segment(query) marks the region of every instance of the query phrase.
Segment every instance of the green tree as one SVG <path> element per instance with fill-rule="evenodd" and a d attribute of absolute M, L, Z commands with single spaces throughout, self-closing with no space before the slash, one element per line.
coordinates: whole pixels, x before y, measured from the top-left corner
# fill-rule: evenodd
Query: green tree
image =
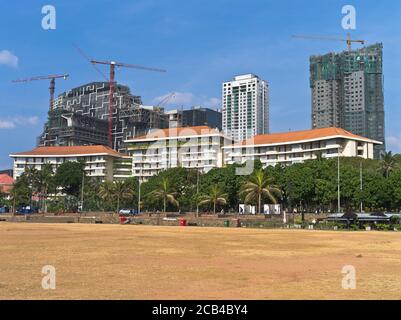
<path fill-rule="evenodd" d="M 32 190 L 29 183 L 30 183 L 28 176 L 24 173 L 17 180 L 10 191 L 10 195 L 12 207 L 12 212 L 14 213 L 16 212 L 16 208 L 20 206 L 25 206 L 30 204 L 32 195 Z"/>
<path fill-rule="evenodd" d="M 161 180 L 164 178 L 168 179 L 169 183 L 169 188 L 175 192 L 174 198 L 179 202 L 181 210 L 191 211 L 196 207 L 197 201 L 197 194 L 196 190 L 198 174 L 196 170 L 178 167 L 168 169 L 161 172 L 157 175 L 151 177 L 148 181 L 141 184 L 141 200 L 145 209 L 151 210 L 162 209 L 163 205 L 161 200 L 153 196 L 152 191 L 159 188 Z M 203 175 L 199 173 L 199 181 L 203 181 Z"/>
<path fill-rule="evenodd" d="M 211 186 L 208 194 L 206 195 L 201 195 L 199 205 L 212 204 L 213 206 L 213 213 L 216 214 L 216 206 L 219 205 L 224 205 L 227 203 L 227 199 L 228 195 L 222 191 L 220 187 L 218 185 L 215 185 Z"/>
<path fill-rule="evenodd" d="M 61 188 L 63 192 L 67 195 L 71 195 L 77 198 L 79 197 L 81 191 L 84 172 L 84 168 L 85 164 L 82 162 L 77 162 L 65 162 L 58 167 L 55 174 L 54 180 L 56 185 Z"/>
<path fill-rule="evenodd" d="M 397 161 L 395 156 L 393 155 L 391 151 L 387 152 L 384 152 L 381 162 L 381 169 L 383 174 L 387 179 L 393 171 L 394 171 L 397 166 Z"/>
<path fill-rule="evenodd" d="M 151 192 L 151 195 L 160 200 L 163 202 L 163 212 L 166 212 L 167 204 L 168 203 L 169 203 L 177 207 L 179 206 L 179 202 L 176 199 L 176 193 L 171 187 L 169 179 L 166 177 L 162 177 L 164 178 L 161 178 L 158 185 L 156 189 Z"/>
<path fill-rule="evenodd" d="M 39 195 L 41 208 L 46 214 L 47 212 L 47 199 L 49 191 L 52 189 L 56 192 L 54 185 L 54 173 L 51 165 L 49 164 L 44 164 L 41 169 L 41 170 L 36 173 L 35 183 L 36 185 L 36 189 Z"/>
<path fill-rule="evenodd" d="M 277 202 L 276 196 L 281 193 L 280 189 L 276 186 L 272 184 L 272 178 L 267 176 L 265 172 L 261 169 L 258 169 L 250 176 L 248 181 L 244 184 L 240 193 L 240 194 L 245 196 L 245 202 L 248 203 L 255 201 L 257 201 L 258 209 L 258 213 L 262 213 L 262 199 L 267 198 L 274 203 L 278 203 Z"/>
<path fill-rule="evenodd" d="M 97 177 L 90 177 L 85 179 L 84 186 L 84 201 L 82 210 L 87 211 L 93 211 L 104 210 L 105 208 L 102 197 L 101 198 L 100 191 L 100 187 L 102 183 L 101 179 Z"/>
<path fill-rule="evenodd" d="M 3 207 L 7 205 L 8 203 L 7 199 L 5 198 L 7 198 L 7 194 L 1 191 L 1 188 L 0 191 L 0 207 Z"/>
<path fill-rule="evenodd" d="M 120 208 L 120 201 L 125 199 L 132 198 L 133 192 L 130 185 L 123 181 L 115 181 L 113 184 L 113 195 L 116 199 L 117 204 L 116 211 L 119 212 Z"/>
<path fill-rule="evenodd" d="M 114 210 L 114 186 L 112 181 L 107 181 L 103 182 L 100 186 L 99 190 L 99 194 L 103 201 L 104 205 L 105 208 L 109 210 Z"/>
<path fill-rule="evenodd" d="M 137 208 L 138 204 L 138 193 L 139 181 L 137 177 L 130 177 L 126 179 L 125 178 L 124 182 L 127 186 L 127 187 L 130 191 L 129 196 L 125 197 L 124 196 L 121 200 L 121 207 L 128 208 Z"/>

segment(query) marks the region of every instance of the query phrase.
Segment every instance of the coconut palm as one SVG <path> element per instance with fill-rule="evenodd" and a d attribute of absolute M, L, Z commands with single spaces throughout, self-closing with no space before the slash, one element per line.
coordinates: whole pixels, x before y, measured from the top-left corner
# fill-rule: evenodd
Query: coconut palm
<path fill-rule="evenodd" d="M 281 193 L 280 189 L 276 186 L 271 184 L 272 178 L 268 177 L 264 171 L 260 169 L 255 171 L 250 177 L 248 181 L 243 185 L 240 195 L 245 196 L 245 203 L 257 201 L 258 205 L 258 213 L 262 213 L 262 202 L 263 198 L 268 198 L 272 203 L 277 203 L 277 200 L 275 196 Z"/>
<path fill-rule="evenodd" d="M 109 181 L 104 181 L 100 186 L 99 190 L 99 194 L 103 201 L 110 204 L 113 203 L 114 197 L 113 199 L 114 193 L 114 186 L 113 182 Z"/>
<path fill-rule="evenodd" d="M 120 204 L 121 200 L 126 199 L 132 197 L 133 192 L 130 185 L 126 183 L 123 181 L 117 181 L 113 182 L 109 181 L 104 181 L 101 185 L 99 189 L 99 193 L 102 199 L 107 202 L 112 203 L 115 199 L 117 202 L 116 207 L 116 211 L 119 212 L 120 208 Z"/>
<path fill-rule="evenodd" d="M 156 198 L 163 201 L 163 212 L 166 212 L 167 204 L 167 203 L 171 203 L 173 205 L 177 207 L 179 206 L 179 202 L 175 199 L 176 194 L 171 187 L 169 179 L 167 177 L 163 177 L 160 181 L 156 189 L 151 192 L 151 196 L 152 195 Z"/>
<path fill-rule="evenodd" d="M 36 185 L 39 196 L 42 201 L 42 208 L 46 214 L 47 212 L 47 198 L 49 191 L 49 190 L 53 185 L 54 179 L 52 166 L 49 164 L 44 164 L 46 165 L 42 166 L 41 170 L 36 173 Z"/>
<path fill-rule="evenodd" d="M 382 157 L 381 164 L 381 171 L 382 171 L 384 176 L 388 178 L 391 173 L 395 169 L 397 165 L 395 156 L 393 155 L 391 151 L 387 152 L 384 152 Z"/>
<path fill-rule="evenodd" d="M 217 185 L 213 185 L 210 189 L 208 194 L 206 195 L 201 196 L 200 199 L 199 205 L 209 204 L 213 204 L 213 211 L 215 215 L 216 213 L 216 206 L 219 205 L 224 205 L 227 203 L 227 199 L 228 195 L 222 191 L 220 187 Z"/>
<path fill-rule="evenodd" d="M 114 182 L 113 193 L 114 196 L 117 200 L 117 212 L 119 212 L 120 206 L 120 201 L 122 200 L 131 198 L 133 195 L 133 191 L 130 185 L 126 183 L 123 181 L 116 181 Z"/>

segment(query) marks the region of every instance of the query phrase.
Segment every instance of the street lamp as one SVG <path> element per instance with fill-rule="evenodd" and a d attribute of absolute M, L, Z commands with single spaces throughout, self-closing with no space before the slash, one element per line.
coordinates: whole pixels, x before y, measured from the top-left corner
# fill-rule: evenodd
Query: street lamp
<path fill-rule="evenodd" d="M 197 184 L 196 201 L 196 215 L 198 219 L 199 216 L 199 175 L 200 177 L 199 168 L 199 163 L 197 166 Z"/>
<path fill-rule="evenodd" d="M 81 213 L 83 212 L 84 204 L 84 191 L 85 175 L 85 170 L 83 170 L 82 179 L 82 183 L 81 198 Z"/>
<path fill-rule="evenodd" d="M 142 165 L 141 163 L 140 171 L 140 175 L 138 181 L 138 214 L 140 214 L 141 210 L 140 212 L 141 208 L 140 206 L 141 200 L 141 187 L 142 171 Z"/>

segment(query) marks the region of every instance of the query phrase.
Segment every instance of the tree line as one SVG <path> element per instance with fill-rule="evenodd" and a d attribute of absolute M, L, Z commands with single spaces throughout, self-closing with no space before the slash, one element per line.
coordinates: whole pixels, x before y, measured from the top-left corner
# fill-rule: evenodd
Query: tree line
<path fill-rule="evenodd" d="M 140 184 L 137 178 L 133 177 L 120 181 L 102 181 L 96 178 L 86 176 L 84 172 L 84 164 L 80 162 L 68 162 L 61 164 L 54 173 L 51 165 L 44 165 L 40 171 L 29 167 L 18 179 L 11 191 L 8 205 L 14 208 L 29 205 L 38 207 L 42 212 L 76 211 L 83 201 L 83 211 L 118 211 L 122 208 L 137 209 L 140 197 L 140 211 L 170 211 L 193 212 L 198 211 L 219 212 L 220 210 L 238 212 L 239 204 L 243 203 L 255 205 L 258 213 L 263 212 L 263 204 L 280 203 L 284 210 L 302 212 L 333 212 L 337 211 L 338 191 L 338 168 L 337 159 L 327 159 L 318 155 L 317 159 L 289 166 L 278 165 L 273 167 L 262 168 L 261 161 L 253 161 L 254 169 L 251 175 L 237 175 L 238 164 L 229 165 L 223 168 L 215 168 L 206 173 L 201 173 L 196 170 L 179 167 L 163 171 Z M 357 158 L 340 158 L 340 192 L 341 206 L 344 211 L 360 211 L 361 204 L 364 211 L 398 211 L 401 206 L 401 156 L 389 152 L 384 155 L 382 160 L 368 160 Z M 0 204 L 7 204 L 4 195 L 0 195 Z"/>

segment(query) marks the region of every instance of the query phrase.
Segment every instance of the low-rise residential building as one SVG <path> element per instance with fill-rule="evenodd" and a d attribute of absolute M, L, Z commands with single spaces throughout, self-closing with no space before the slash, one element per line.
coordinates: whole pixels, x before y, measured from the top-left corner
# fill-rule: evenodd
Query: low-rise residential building
<path fill-rule="evenodd" d="M 25 172 L 26 168 L 34 168 L 41 171 L 42 166 L 46 164 L 51 164 L 54 171 L 64 162 L 73 161 L 83 161 L 85 164 L 85 171 L 87 176 L 92 177 L 97 177 L 103 181 L 106 180 L 122 179 L 131 176 L 132 164 L 130 156 L 117 152 L 107 146 L 99 145 L 93 145 L 89 146 L 62 146 L 38 147 L 30 151 L 12 154 L 10 155 L 14 160 L 14 179 L 16 179 Z"/>
<path fill-rule="evenodd" d="M 244 163 L 249 160 L 254 160 L 259 159 L 265 167 L 270 165 L 273 166 L 280 164 L 288 165 L 296 163 L 301 163 L 307 160 L 315 159 L 319 155 L 325 158 L 330 158 L 339 156 L 344 157 L 360 157 L 366 159 L 374 159 L 374 146 L 382 143 L 380 142 L 353 134 L 343 129 L 331 127 L 327 128 L 260 135 L 256 136 L 237 144 L 223 147 L 224 153 L 225 164 Z"/>
<path fill-rule="evenodd" d="M 163 129 L 153 131 L 146 135 L 129 139 L 125 141 L 128 153 L 132 156 L 132 174 L 143 181 L 160 172 L 169 168 L 180 167 L 197 169 L 203 172 L 206 172 L 213 168 L 223 166 L 223 160 L 222 147 L 229 140 L 218 129 L 214 129 L 207 126 L 195 126 L 193 127 L 186 127 Z"/>
<path fill-rule="evenodd" d="M 1 174 L 0 175 L 0 193 L 9 194 L 12 187 L 14 183 L 14 179 L 9 175 L 5 173 Z"/>

